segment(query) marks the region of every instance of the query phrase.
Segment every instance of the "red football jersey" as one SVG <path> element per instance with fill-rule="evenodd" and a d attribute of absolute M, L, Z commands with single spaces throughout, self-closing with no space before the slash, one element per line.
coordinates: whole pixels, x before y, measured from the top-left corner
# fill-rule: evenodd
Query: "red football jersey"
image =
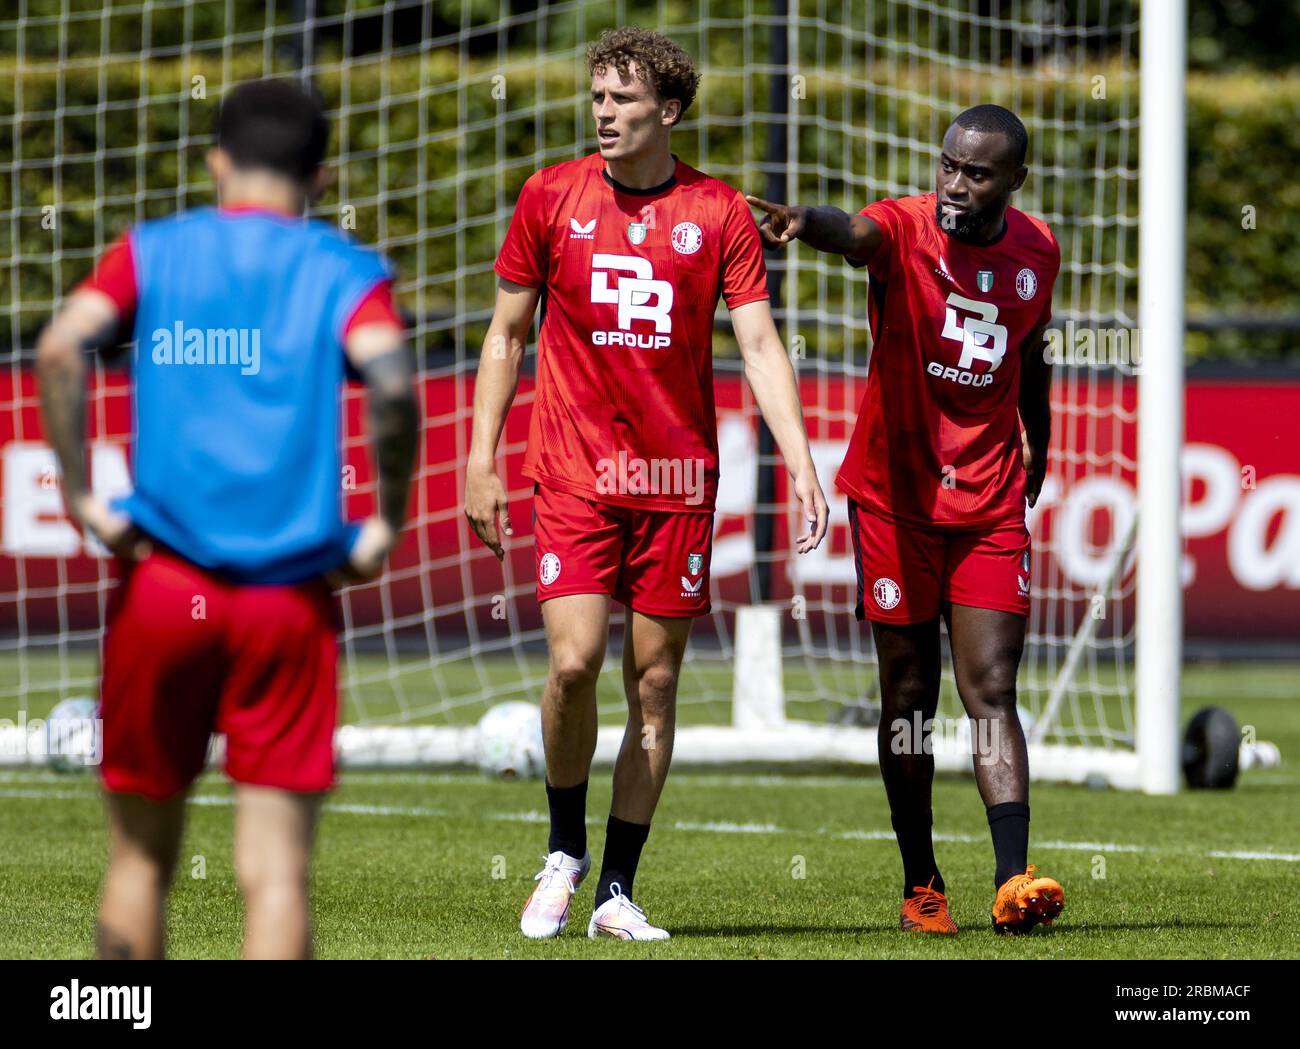
<path fill-rule="evenodd" d="M 873 338 L 866 390 L 837 485 L 855 501 L 890 519 L 921 526 L 969 529 L 1025 520 L 1024 476 L 1018 410 L 1021 346 L 1035 326 L 1050 322 L 1052 292 L 1060 261 L 1059 247 L 1047 224 L 1009 207 L 1002 237 L 988 246 L 970 245 L 949 236 L 936 221 L 934 193 L 873 203 L 861 211 L 883 229 L 884 240 L 870 261 L 869 315 Z"/>
<path fill-rule="evenodd" d="M 721 295 L 730 309 L 767 297 L 766 270 L 756 224 L 741 193 L 677 160 L 674 178 L 644 192 L 617 185 L 609 178 L 600 154 L 538 170 L 524 184 L 494 271 L 513 283 L 544 289 L 534 404 L 523 474 L 534 480 L 595 501 L 652 510 L 713 512 L 716 497 L 718 461 L 711 344 L 714 313 Z"/>

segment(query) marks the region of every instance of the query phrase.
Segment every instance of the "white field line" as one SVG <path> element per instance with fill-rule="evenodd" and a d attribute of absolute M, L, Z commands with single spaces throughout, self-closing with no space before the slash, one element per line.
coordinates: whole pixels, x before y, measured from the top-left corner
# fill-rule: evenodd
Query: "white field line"
<path fill-rule="evenodd" d="M 446 817 L 452 815 L 450 811 L 424 807 L 410 807 L 347 803 L 328 803 L 323 806 L 325 811 L 349 814 L 392 816 Z M 194 795 L 189 800 L 195 804 L 216 807 L 232 807 L 235 802 L 234 796 L 208 795 Z"/>
<path fill-rule="evenodd" d="M 77 800 L 95 800 L 101 797 L 100 791 L 83 791 L 55 790 L 35 788 L 18 789 L 14 788 L 2 788 L 0 792 L 0 797 L 15 798 Z"/>
<path fill-rule="evenodd" d="M 688 773 L 678 777 L 692 785 L 707 787 L 771 787 L 788 788 L 794 784 L 801 787 L 832 788 L 856 785 L 870 786 L 880 784 L 879 776 L 784 776 L 777 774 L 733 775 L 697 775 Z M 481 785 L 502 782 L 484 774 L 473 772 L 447 773 L 368 773 L 343 770 L 339 781 L 344 785 L 452 785 Z M 7 775 L 0 772 L 0 781 Z"/>
<path fill-rule="evenodd" d="M 677 775 L 675 779 L 694 786 L 707 787 L 751 788 L 760 787 L 788 789 L 792 786 L 803 788 L 838 788 L 849 786 L 877 787 L 882 782 L 878 774 L 810 776 L 785 776 L 778 774 L 730 775 L 700 775 L 686 773 Z M 343 770 L 339 781 L 344 785 L 377 786 L 390 785 L 480 785 L 502 782 L 480 773 L 471 772 L 451 773 L 364 773 Z M 1291 774 L 1275 769 L 1250 769 L 1243 774 L 1256 784 L 1300 783 L 1300 774 Z M 0 782 L 4 782 L 22 773 L 0 772 Z M 54 773 L 47 773 L 48 781 L 56 782 L 67 778 Z"/>
<path fill-rule="evenodd" d="M 773 787 L 787 789 L 793 785 L 811 788 L 835 788 L 858 785 L 869 787 L 880 784 L 879 776 L 866 775 L 820 776 L 785 776 L 778 774 L 732 775 L 701 775 L 685 774 L 677 778 L 701 787 Z M 340 780 L 343 785 L 371 786 L 376 785 L 482 785 L 502 782 L 477 772 L 419 773 L 367 773 L 342 770 Z M 69 784 L 71 775 L 37 768 L 0 771 L 0 783 L 36 783 Z"/>
<path fill-rule="evenodd" d="M 1300 862 L 1300 854 L 1280 854 L 1263 852 L 1241 851 L 1210 851 L 1207 856 L 1215 858 L 1225 858 L 1259 860 L 1276 860 L 1292 862 Z"/>
<path fill-rule="evenodd" d="M 788 789 L 792 786 L 804 788 L 838 788 L 848 786 L 876 787 L 881 783 L 879 775 L 788 776 L 777 774 L 696 775 L 689 772 L 675 776 L 675 780 L 703 787 L 727 787 L 747 789 L 757 787 Z M 400 785 L 428 786 L 449 785 L 480 785 L 502 782 L 477 772 L 417 773 L 382 772 L 368 773 L 343 770 L 340 779 L 342 785 L 369 786 Z M 34 768 L 0 771 L 0 783 L 38 783 L 65 784 L 69 782 L 69 774 Z M 1300 784 L 1300 774 L 1274 769 L 1249 769 L 1242 774 L 1253 784 Z"/>
<path fill-rule="evenodd" d="M 1145 854 L 1196 855 L 1189 850 L 1164 849 L 1137 845 L 1105 842 L 1044 841 L 1034 843 L 1035 849 Z M 455 816 L 451 811 L 431 808 L 344 803 L 326 803 L 322 809 L 327 812 L 373 816 L 403 816 L 443 818 Z M 701 822 L 675 821 L 673 829 L 684 832 L 731 833 L 770 835 L 809 833 L 801 830 L 793 830 L 769 823 Z M 0 797 L 66 800 L 100 800 L 100 792 L 0 787 Z M 1199 854 L 1207 858 L 1216 858 L 1300 863 L 1300 854 L 1245 850 L 1213 850 Z M 842 840 L 893 842 L 894 832 L 855 830 L 834 832 L 819 828 L 812 832 Z M 549 819 L 547 812 L 533 811 L 485 813 L 485 818 L 495 821 L 545 824 Z M 194 795 L 189 799 L 200 806 L 233 807 L 234 796 L 213 795 Z M 936 833 L 933 838 L 939 842 L 978 844 L 988 840 L 982 836 Z M 590 825 L 599 825 L 605 821 L 589 816 L 585 822 Z"/>
<path fill-rule="evenodd" d="M 786 833 L 783 829 L 769 823 L 762 824 L 746 823 L 742 824 L 728 821 L 716 822 L 692 822 L 676 821 L 673 828 L 680 831 L 723 833 L 769 834 Z"/>

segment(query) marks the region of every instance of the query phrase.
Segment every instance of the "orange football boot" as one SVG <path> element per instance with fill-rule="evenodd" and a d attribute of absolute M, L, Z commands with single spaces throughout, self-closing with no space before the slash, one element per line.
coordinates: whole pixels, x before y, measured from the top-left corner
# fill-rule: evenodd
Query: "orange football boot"
<path fill-rule="evenodd" d="M 957 934 L 958 927 L 949 914 L 946 896 L 931 887 L 933 883 L 933 878 L 927 887 L 914 887 L 914 895 L 903 901 L 900 916 L 900 929 L 945 934 Z"/>
<path fill-rule="evenodd" d="M 1036 865 L 1027 865 L 1025 874 L 1011 876 L 998 890 L 992 912 L 993 925 L 996 933 L 1026 934 L 1039 924 L 1049 925 L 1062 912 L 1065 898 L 1062 886 L 1053 878 L 1035 877 Z"/>

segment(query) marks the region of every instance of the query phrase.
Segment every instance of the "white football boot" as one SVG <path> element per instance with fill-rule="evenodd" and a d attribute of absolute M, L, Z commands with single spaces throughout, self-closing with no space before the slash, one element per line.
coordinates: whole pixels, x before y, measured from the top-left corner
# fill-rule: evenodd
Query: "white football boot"
<path fill-rule="evenodd" d="M 523 934 L 530 939 L 547 939 L 557 937 L 563 929 L 567 920 L 571 899 L 586 876 L 591 866 L 590 852 L 586 852 L 580 861 L 559 850 L 546 856 L 543 870 L 534 877 L 538 883 L 522 911 L 520 925 Z"/>
<path fill-rule="evenodd" d="M 593 914 L 588 927 L 588 938 L 595 939 L 602 935 L 612 936 L 624 940 L 650 941 L 671 939 L 667 930 L 655 927 L 647 921 L 645 913 L 621 892 L 621 885 L 613 882 L 611 889 L 614 895 L 597 909 Z"/>

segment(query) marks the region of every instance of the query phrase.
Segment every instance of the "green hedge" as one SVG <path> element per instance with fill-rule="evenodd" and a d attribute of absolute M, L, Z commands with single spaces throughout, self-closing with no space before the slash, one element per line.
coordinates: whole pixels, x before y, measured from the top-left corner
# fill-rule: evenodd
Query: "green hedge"
<path fill-rule="evenodd" d="M 334 219 L 341 202 L 355 206 L 358 237 L 382 245 L 399 267 L 404 305 L 430 319 L 418 333 L 423 346 L 471 352 L 492 297 L 491 265 L 519 186 L 533 169 L 589 150 L 590 119 L 579 60 L 543 63 L 460 58 L 445 48 L 420 56 L 326 63 L 316 81 L 332 109 L 346 102 L 331 145 L 340 163 L 338 184 L 321 202 L 317 213 Z M 1056 313 L 1096 316 L 1135 312 L 1137 187 L 1136 75 L 1118 64 L 1097 66 L 1107 78 L 1107 98 L 1095 101 L 1090 80 L 1034 81 L 1032 98 L 1016 97 L 1013 78 L 990 82 L 966 71 L 878 61 L 860 83 L 810 66 L 791 147 L 799 162 L 795 197 L 856 207 L 875 197 L 930 188 L 932 150 L 954 110 L 931 105 L 929 98 L 985 99 L 1051 116 L 1031 128 L 1031 178 L 1018 203 L 1053 222 L 1070 270 L 1057 286 Z M 14 313 L 10 329 L 29 348 L 54 296 L 86 273 L 97 248 L 133 222 L 212 200 L 202 158 L 223 73 L 219 54 L 152 62 L 0 63 L 0 268 L 0 305 Z M 1300 148 L 1300 75 L 1262 77 L 1194 75 L 1189 81 L 1188 301 L 1191 312 L 1300 314 L 1300 271 L 1295 266 L 1300 188 L 1288 177 Z M 741 187 L 762 191 L 763 125 L 745 118 L 766 105 L 767 81 L 738 65 L 707 66 L 700 101 L 673 140 L 682 158 Z M 864 350 L 862 280 L 800 248 L 796 302 L 824 308 L 808 341 L 823 356 Z M 1191 355 L 1300 359 L 1290 337 L 1192 337 Z M 264 70 L 261 48 L 233 56 L 231 80 L 260 75 Z M 208 98 L 191 98 L 194 75 L 207 77 Z M 1256 207 L 1256 229 L 1242 229 L 1242 206 Z M 42 228 L 44 206 L 55 206 L 57 229 Z M 504 75 L 505 99 L 493 98 L 493 76 Z M 819 164 L 850 172 L 847 179 L 819 169 Z M 1116 262 L 1091 272 L 1092 258 Z"/>
<path fill-rule="evenodd" d="M 775 6 L 768 0 L 750 0 L 740 9 L 733 0 L 571 0 L 559 3 L 536 0 L 305 0 L 303 7 L 313 15 L 320 47 L 342 47 L 346 39 L 353 55 L 375 48 L 382 41 L 464 36 L 468 54 L 492 53 L 501 41 L 510 49 L 576 47 L 617 18 L 631 24 L 675 26 L 693 48 L 707 35 L 714 63 L 739 42 L 744 22 L 757 30 Z M 1015 55 L 1028 63 L 1070 46 L 1083 46 L 1093 54 L 1112 54 L 1131 45 L 1142 0 L 1055 0 L 1050 4 L 1011 5 L 995 20 L 982 16 L 989 4 L 934 4 L 911 0 L 841 0 L 833 6 L 790 0 L 791 20 L 812 28 L 820 17 L 858 32 L 857 43 L 832 40 L 829 46 L 847 53 L 866 50 L 866 42 L 902 35 L 922 45 L 957 46 L 966 54 Z M 112 50 L 132 53 L 146 46 L 156 49 L 240 36 L 246 39 L 272 31 L 282 43 L 293 33 L 294 4 L 288 0 L 153 0 L 148 4 L 105 4 L 103 0 L 23 0 L 21 20 L 14 11 L 0 13 L 0 54 L 14 53 L 20 43 L 30 58 L 100 54 L 102 32 Z M 1188 0 L 1188 62 L 1194 70 L 1260 69 L 1287 70 L 1300 64 L 1300 0 Z M 798 44 L 810 61 L 821 45 L 813 32 L 804 31 Z M 706 20 L 710 25 L 689 40 L 694 24 Z M 1049 17 L 1057 30 L 1041 31 L 1038 22 Z"/>

